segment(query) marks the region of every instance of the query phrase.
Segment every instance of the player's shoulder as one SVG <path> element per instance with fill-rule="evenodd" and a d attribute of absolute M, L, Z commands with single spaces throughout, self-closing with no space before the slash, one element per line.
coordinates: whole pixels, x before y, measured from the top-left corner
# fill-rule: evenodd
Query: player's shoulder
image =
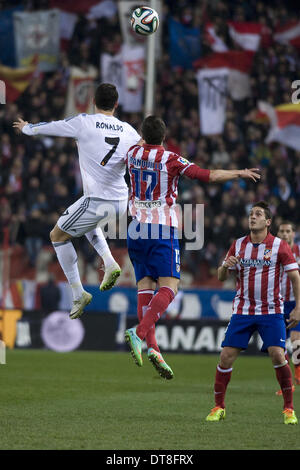
<path fill-rule="evenodd" d="M 167 157 L 167 162 L 170 164 L 190 165 L 190 161 L 178 154 L 172 151 L 166 150 L 164 151 L 166 159 Z"/>
<path fill-rule="evenodd" d="M 279 248 L 282 249 L 286 249 L 291 250 L 290 246 L 287 242 L 287 241 L 280 238 L 276 236 L 274 236 L 274 245 L 279 245 Z"/>
<path fill-rule="evenodd" d="M 234 240 L 232 243 L 233 244 L 237 246 L 241 246 L 243 242 L 246 243 L 247 243 L 251 240 L 250 239 L 249 235 L 244 235 Z"/>
<path fill-rule="evenodd" d="M 89 116 L 85 113 L 79 113 L 81 114 L 76 114 L 68 116 L 63 120 L 66 122 L 76 119 L 80 119 L 84 117 Z"/>
<path fill-rule="evenodd" d="M 300 245 L 297 243 L 295 243 L 294 242 L 292 251 L 298 256 L 300 256 Z"/>
<path fill-rule="evenodd" d="M 136 144 L 133 145 L 128 149 L 127 154 L 131 154 L 134 150 L 138 150 L 137 151 L 142 147 L 140 145 Z"/>

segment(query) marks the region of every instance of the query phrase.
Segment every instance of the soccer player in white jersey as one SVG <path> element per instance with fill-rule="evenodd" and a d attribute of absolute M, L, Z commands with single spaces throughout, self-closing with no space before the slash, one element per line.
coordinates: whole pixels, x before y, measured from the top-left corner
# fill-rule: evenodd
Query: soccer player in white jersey
<path fill-rule="evenodd" d="M 300 385 L 300 323 L 293 328 L 287 330 L 287 338 L 290 336 L 292 348 L 292 361 L 294 368 L 294 378 L 295 384 Z M 300 249 L 299 245 L 295 243 L 295 228 L 293 223 L 289 221 L 282 221 L 278 229 L 278 237 L 286 241 L 289 245 L 300 270 Z M 291 283 L 289 278 L 285 272 L 283 272 L 281 283 L 281 291 L 284 301 L 284 317 L 286 322 L 289 318 L 290 313 L 295 307 L 295 299 Z M 276 395 L 280 395 L 283 393 L 279 390 Z M 286 353 L 286 359 L 289 360 L 287 351 Z"/>
<path fill-rule="evenodd" d="M 83 196 L 67 209 L 60 217 L 50 235 L 51 240 L 61 266 L 72 289 L 73 301 L 70 318 L 74 319 L 79 317 L 87 304 L 91 302 L 92 298 L 91 294 L 84 291 L 79 274 L 77 262 L 77 255 L 72 242 L 72 238 L 85 235 L 89 241 L 101 257 L 104 263 L 105 272 L 103 280 L 100 286 L 100 290 L 111 289 L 122 271 L 113 257 L 101 229 L 101 222 L 105 224 L 126 212 L 128 200 L 128 188 L 124 178 L 126 167 L 124 160 L 127 150 L 133 145 L 142 141 L 135 129 L 130 125 L 117 119 L 114 115 L 118 102 L 118 93 L 116 88 L 113 84 L 102 83 L 97 87 L 94 98 L 95 115 L 81 114 L 63 120 L 46 123 L 31 124 L 20 119 L 12 125 L 30 137 L 40 134 L 54 136 L 72 137 L 77 140 L 80 167 L 83 185 Z"/>
<path fill-rule="evenodd" d="M 286 272 L 291 282 L 296 302 L 295 307 L 290 314 L 287 329 L 293 328 L 300 322 L 300 278 L 297 264 L 290 247 L 286 241 L 272 235 L 269 231 L 272 219 L 272 214 L 266 202 L 261 201 L 254 204 L 249 215 L 249 224 L 250 234 L 235 240 L 232 244 L 223 263 L 218 269 L 218 277 L 220 281 L 225 281 L 228 275 L 228 271 L 235 272 L 237 283 L 237 292 L 233 302 L 233 314 L 226 331 L 219 362 L 216 371 L 214 388 L 215 398 L 215 406 L 207 417 L 206 421 L 219 421 L 225 418 L 225 395 L 227 386 L 231 378 L 233 364 L 241 351 L 246 349 L 252 334 L 257 330 L 263 340 L 262 351 L 268 352 L 276 372 L 276 376 L 282 391 L 284 420 L 284 424 L 297 424 L 297 418 L 294 411 L 293 402 L 292 373 L 285 355 L 286 328 L 283 313 L 283 301 L 280 290 L 281 273 Z"/>
<path fill-rule="evenodd" d="M 256 170 L 211 170 L 203 169 L 174 153 L 166 150 L 163 146 L 166 130 L 165 124 L 158 116 L 147 116 L 142 125 L 142 136 L 145 142 L 143 145 L 135 145 L 127 152 L 127 164 L 130 176 L 131 188 L 129 207 L 133 219 L 128 228 L 128 247 L 129 255 L 134 267 L 138 292 L 138 312 L 139 326 L 126 330 L 125 337 L 137 366 L 143 365 L 141 350 L 142 339 L 145 339 L 148 347 L 148 357 L 161 376 L 167 379 L 172 379 L 173 372 L 163 359 L 155 338 L 155 324 L 165 311 L 173 300 L 177 292 L 180 275 L 180 256 L 176 204 L 178 180 L 181 175 L 207 183 L 219 183 L 238 178 L 248 178 L 255 182 L 261 177 Z M 157 286 L 159 291 L 154 295 Z"/>

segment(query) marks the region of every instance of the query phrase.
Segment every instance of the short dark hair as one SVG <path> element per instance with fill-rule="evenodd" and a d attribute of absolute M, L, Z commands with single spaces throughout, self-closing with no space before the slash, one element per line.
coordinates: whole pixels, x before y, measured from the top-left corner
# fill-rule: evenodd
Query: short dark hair
<path fill-rule="evenodd" d="M 281 225 L 290 225 L 292 229 L 292 231 L 294 231 L 295 233 L 296 229 L 295 224 L 292 222 L 288 220 L 282 220 L 279 225 L 278 227 L 279 229 Z"/>
<path fill-rule="evenodd" d="M 142 128 L 141 130 L 143 139 L 145 140 L 147 144 L 154 145 L 160 145 L 163 141 L 165 137 L 166 133 L 166 125 L 162 119 L 153 115 L 151 115 L 144 119 L 142 124 Z"/>
<path fill-rule="evenodd" d="M 119 97 L 117 89 L 113 84 L 105 83 L 101 83 L 96 89 L 94 98 L 95 100 L 95 104 L 98 109 L 105 110 L 112 110 L 117 102 Z"/>
<path fill-rule="evenodd" d="M 252 208 L 257 207 L 259 207 L 263 209 L 264 210 L 266 219 L 271 219 L 273 218 L 272 213 L 268 205 L 265 201 L 258 201 L 258 202 L 253 204 L 252 207 Z"/>

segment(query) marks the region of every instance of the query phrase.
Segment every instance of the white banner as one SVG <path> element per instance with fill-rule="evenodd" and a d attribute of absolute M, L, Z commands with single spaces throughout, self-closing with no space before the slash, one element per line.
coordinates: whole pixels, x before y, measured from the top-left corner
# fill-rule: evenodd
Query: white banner
<path fill-rule="evenodd" d="M 123 105 L 123 72 L 122 57 L 121 53 L 115 54 L 117 55 L 112 55 L 104 52 L 101 56 L 100 60 L 101 82 L 104 83 L 110 83 L 116 86 L 119 94 L 119 105 Z"/>
<path fill-rule="evenodd" d="M 75 114 L 84 113 L 92 114 L 94 110 L 93 100 L 95 88 L 95 80 L 98 74 L 96 68 L 90 65 L 86 70 L 79 68 L 74 66 L 70 67 L 70 74 L 68 90 L 67 101 L 65 113 L 66 117 L 71 116 Z"/>
<path fill-rule="evenodd" d="M 143 108 L 143 93 L 144 87 L 145 65 L 145 48 L 142 46 L 136 46 L 122 45 L 122 73 L 123 91 L 122 100 L 123 110 L 126 112 L 141 112 Z"/>
<path fill-rule="evenodd" d="M 223 132 L 226 114 L 226 99 L 228 87 L 228 80 L 229 72 L 228 68 L 219 68 L 217 69 L 200 69 L 197 74 L 199 97 L 200 130 L 203 135 L 209 135 L 220 134 Z"/>
<path fill-rule="evenodd" d="M 26 66 L 30 64 L 34 56 L 38 55 L 39 61 L 38 66 L 38 70 L 46 72 L 56 70 L 58 66 L 60 46 L 60 15 L 57 9 L 32 12 L 14 12 L 14 28 L 17 66 Z"/>

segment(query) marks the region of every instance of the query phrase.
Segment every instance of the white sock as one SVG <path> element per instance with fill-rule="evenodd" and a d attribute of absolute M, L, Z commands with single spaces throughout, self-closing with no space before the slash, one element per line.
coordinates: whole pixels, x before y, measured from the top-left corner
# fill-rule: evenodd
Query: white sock
<path fill-rule="evenodd" d="M 53 246 L 56 252 L 57 257 L 60 264 L 71 288 L 74 300 L 78 300 L 80 298 L 84 291 L 80 278 L 79 273 L 77 261 L 77 255 L 73 245 L 71 241 L 65 242 L 52 242 Z"/>
<path fill-rule="evenodd" d="M 102 259 L 105 267 L 106 268 L 110 267 L 111 265 L 116 263 L 115 259 L 113 257 L 109 248 L 106 240 L 102 231 L 100 227 L 97 227 L 97 228 L 85 234 L 86 237 Z"/>

